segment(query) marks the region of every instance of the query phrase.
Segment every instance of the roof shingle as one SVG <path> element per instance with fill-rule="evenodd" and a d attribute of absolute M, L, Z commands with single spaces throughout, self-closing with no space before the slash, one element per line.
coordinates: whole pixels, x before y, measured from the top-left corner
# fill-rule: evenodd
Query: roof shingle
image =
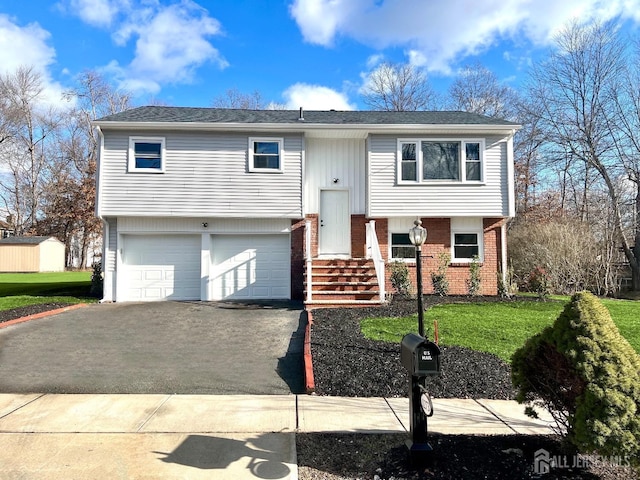
<path fill-rule="evenodd" d="M 300 110 L 253 110 L 185 107 L 145 106 L 132 109 L 96 120 L 97 125 L 112 122 L 189 123 L 235 123 L 243 124 L 262 123 L 298 125 L 302 124 L 331 125 L 349 124 L 354 125 L 417 125 L 421 124 L 434 125 L 488 125 L 517 126 L 516 123 L 467 112 L 455 111 L 406 111 L 402 112 L 386 111 L 322 111 L 312 110 L 303 112 L 304 120 L 300 120 Z"/>

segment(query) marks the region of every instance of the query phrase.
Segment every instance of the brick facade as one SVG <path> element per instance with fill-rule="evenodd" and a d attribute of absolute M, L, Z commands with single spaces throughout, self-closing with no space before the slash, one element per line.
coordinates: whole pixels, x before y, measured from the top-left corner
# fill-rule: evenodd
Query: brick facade
<path fill-rule="evenodd" d="M 451 254 L 451 222 L 449 218 L 422 218 L 423 225 L 428 231 L 427 241 L 422 248 L 423 289 L 425 294 L 434 293 L 430 275 L 437 270 L 441 253 Z M 484 260 L 481 265 L 481 285 L 480 294 L 485 295 L 496 295 L 498 274 L 501 270 L 501 230 L 504 220 L 500 218 L 484 218 L 483 225 Z M 304 294 L 304 271 L 305 221 L 311 220 L 311 248 L 314 259 L 318 254 L 318 214 L 309 214 L 305 220 L 298 220 L 292 221 L 291 248 L 291 291 L 293 299 L 302 299 Z M 362 215 L 351 215 L 351 258 L 363 258 L 366 254 L 366 224 L 371 220 Z M 468 293 L 467 282 L 469 275 L 469 264 L 463 263 L 449 264 L 447 272 L 451 295 L 464 295 Z M 385 260 L 389 258 L 388 231 L 388 220 L 385 218 L 375 219 L 375 227 L 382 256 Z M 416 271 L 414 263 L 407 263 L 412 286 L 416 284 Z M 393 293 L 390 281 L 390 269 L 386 268 L 386 292 Z"/>

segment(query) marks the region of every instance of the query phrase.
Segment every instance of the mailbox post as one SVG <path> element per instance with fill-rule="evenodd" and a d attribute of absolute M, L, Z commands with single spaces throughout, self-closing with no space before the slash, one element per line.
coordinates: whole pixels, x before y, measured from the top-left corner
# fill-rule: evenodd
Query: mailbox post
<path fill-rule="evenodd" d="M 427 418 L 433 414 L 433 407 L 425 384 L 427 376 L 436 376 L 440 374 L 440 350 L 438 345 L 415 333 L 409 333 L 403 337 L 401 344 L 401 363 L 411 377 L 409 390 L 410 408 L 410 425 L 411 439 L 406 442 L 412 462 L 418 462 L 425 459 L 425 454 L 433 450 L 428 441 Z"/>

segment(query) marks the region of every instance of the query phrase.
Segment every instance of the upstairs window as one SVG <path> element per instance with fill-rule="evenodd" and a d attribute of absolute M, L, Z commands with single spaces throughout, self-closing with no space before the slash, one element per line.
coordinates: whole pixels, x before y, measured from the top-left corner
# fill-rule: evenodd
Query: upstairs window
<path fill-rule="evenodd" d="M 481 165 L 480 148 L 480 144 L 476 142 L 471 143 L 465 143 L 466 163 L 465 165 L 466 169 L 466 181 L 481 181 Z"/>
<path fill-rule="evenodd" d="M 130 137 L 128 168 L 128 172 L 157 173 L 163 173 L 165 166 L 165 139 L 160 137 Z"/>
<path fill-rule="evenodd" d="M 416 139 L 417 140 L 400 140 L 398 148 L 398 183 L 465 182 L 482 182 L 483 141 L 475 141 Z"/>
<path fill-rule="evenodd" d="M 403 181 L 416 181 L 417 169 L 417 152 L 416 143 L 403 143 L 401 146 L 401 177 Z"/>
<path fill-rule="evenodd" d="M 423 180 L 452 180 L 456 181 L 460 180 L 460 142 L 439 142 L 423 141 L 421 145 L 423 157 Z"/>
<path fill-rule="evenodd" d="M 249 138 L 249 172 L 258 172 L 283 173 L 283 139 L 279 138 Z"/>

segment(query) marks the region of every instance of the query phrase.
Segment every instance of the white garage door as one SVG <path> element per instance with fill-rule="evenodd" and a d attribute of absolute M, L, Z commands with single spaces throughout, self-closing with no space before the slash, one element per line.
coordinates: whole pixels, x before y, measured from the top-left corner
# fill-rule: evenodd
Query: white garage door
<path fill-rule="evenodd" d="M 199 300 L 201 296 L 200 279 L 201 237 L 192 235 L 125 235 L 123 239 L 123 271 L 120 277 L 122 284 L 122 297 L 117 300 L 134 301 L 177 300 Z"/>
<path fill-rule="evenodd" d="M 213 235 L 212 240 L 212 263 L 211 274 L 212 296 L 213 300 L 232 299 L 290 299 L 290 244 L 289 235 L 275 235 Z"/>

